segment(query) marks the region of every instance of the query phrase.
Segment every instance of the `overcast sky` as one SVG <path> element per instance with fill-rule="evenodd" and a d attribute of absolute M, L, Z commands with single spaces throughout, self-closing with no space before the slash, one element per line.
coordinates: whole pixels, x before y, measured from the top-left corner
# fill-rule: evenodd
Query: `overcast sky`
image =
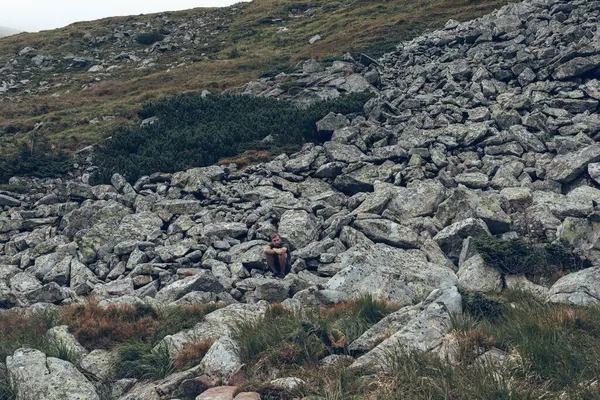
<path fill-rule="evenodd" d="M 74 22 L 92 20 L 112 16 L 133 15 L 188 9 L 198 7 L 220 7 L 237 3 L 241 0 L 90 0 L 0 0 L 0 26 L 23 30 L 31 32 L 62 27 Z"/>

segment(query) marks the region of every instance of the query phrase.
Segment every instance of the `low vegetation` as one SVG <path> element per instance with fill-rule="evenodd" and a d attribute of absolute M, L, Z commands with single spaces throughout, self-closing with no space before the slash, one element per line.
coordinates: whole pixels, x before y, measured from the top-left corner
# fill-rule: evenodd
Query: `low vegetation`
<path fill-rule="evenodd" d="M 467 314 L 461 318 L 470 320 L 454 326 L 459 345 L 458 363 L 451 367 L 449 361 L 431 356 L 403 353 L 393 355 L 394 367 L 391 376 L 393 384 L 381 399 L 413 399 L 533 399 L 548 398 L 591 399 L 600 397 L 600 388 L 597 384 L 600 373 L 600 329 L 599 308 L 584 309 L 560 305 L 552 305 L 520 292 L 507 292 L 501 307 L 501 318 L 494 311 L 492 319 L 485 317 L 478 321 Z M 494 365 L 491 359 L 485 360 L 477 357 L 493 346 L 508 353 L 504 366 Z M 421 382 L 420 386 L 413 383 Z"/>
<path fill-rule="evenodd" d="M 292 311 L 280 305 L 274 305 L 268 308 L 265 316 L 255 321 L 246 321 L 239 323 L 235 330 L 234 338 L 239 344 L 242 361 L 254 366 L 252 373 L 254 380 L 266 379 L 274 368 L 283 373 L 300 368 L 315 368 L 319 360 L 331 354 L 348 354 L 348 345 L 373 325 L 396 309 L 386 302 L 374 300 L 369 296 L 363 298 L 318 311 Z"/>
<path fill-rule="evenodd" d="M 52 327 L 57 325 L 60 317 L 57 313 L 48 311 L 27 314 L 15 312 L 0 313 L 0 362 L 3 362 L 7 356 L 12 356 L 15 350 L 23 347 L 27 347 L 39 349 L 43 351 L 48 351 L 50 346 L 48 342 L 45 338 L 46 331 Z"/>
<path fill-rule="evenodd" d="M 387 355 L 391 370 L 382 376 L 375 377 L 341 366 L 328 367 L 315 361 L 329 354 L 346 354 L 341 338 L 346 334 L 353 336 L 371 324 L 356 315 L 355 309 L 346 305 L 309 315 L 295 314 L 278 306 L 272 307 L 261 321 L 240 325 L 238 334 L 245 360 L 252 366 L 245 388 L 259 391 L 264 398 L 291 399 L 295 397 L 316 396 L 328 399 L 358 400 L 363 399 L 391 400 L 410 399 L 536 399 L 547 398 L 592 399 L 600 397 L 600 387 L 597 383 L 600 376 L 600 308 L 580 308 L 563 305 L 548 304 L 522 292 L 506 292 L 501 295 L 464 295 L 465 313 L 453 318 L 451 335 L 456 343 L 454 355 L 448 359 L 432 354 L 421 354 L 399 349 Z M 283 391 L 272 386 L 269 381 L 280 376 L 293 376 L 303 379 L 308 384 L 293 391 Z M 352 334 L 337 317 L 345 314 L 354 321 L 361 320 L 366 324 Z M 499 359 L 482 355 L 490 350 L 505 352 Z M 324 332 L 337 332 L 333 340 Z"/>
<path fill-rule="evenodd" d="M 62 323 L 69 326 L 77 340 L 87 349 L 109 348 L 117 344 L 132 342 L 139 342 L 154 346 L 166 336 L 192 327 L 203 319 L 206 314 L 217 309 L 217 305 L 201 306 L 167 307 L 158 309 L 146 304 L 126 305 L 111 305 L 105 308 L 99 306 L 93 302 L 79 304 L 67 307 L 63 310 L 61 318 Z"/>
<path fill-rule="evenodd" d="M 316 122 L 330 112 L 347 114 L 361 111 L 370 94 L 353 94 L 338 99 L 320 103 L 303 110 L 288 102 L 244 96 L 217 96 L 183 95 L 146 104 L 139 112 L 140 118 L 158 117 L 157 122 L 141 127 L 119 129 L 98 153 L 95 162 L 101 168 L 92 178 L 91 183 L 106 183 L 114 172 L 119 172 L 132 182 L 142 176 L 157 172 L 172 172 L 214 164 L 223 158 L 232 157 L 249 150 L 248 155 L 263 160 L 267 159 L 269 154 L 277 155 L 284 151 L 296 151 L 304 141 L 315 141 L 322 139 L 316 129 Z M 267 142 L 260 141 L 270 135 L 272 140 Z M 251 161 L 247 158 L 242 163 Z"/>
<path fill-rule="evenodd" d="M 494 236 L 480 236 L 473 239 L 476 248 L 486 263 L 495 268 L 504 276 L 509 275 L 523 275 L 535 281 L 542 279 L 553 281 L 560 278 L 563 274 L 589 267 L 589 261 L 583 259 L 576 253 L 558 244 L 541 244 L 531 243 L 525 239 L 521 238 L 505 240 Z"/>
<path fill-rule="evenodd" d="M 193 367 L 199 364 L 202 360 L 212 345 L 214 340 L 199 340 L 184 345 L 176 354 L 174 358 L 174 365 L 179 370 L 185 370 Z"/>
<path fill-rule="evenodd" d="M 420 354 L 398 349 L 387 354 L 387 364 L 392 367 L 383 375 L 375 376 L 347 368 L 342 364 L 327 366 L 320 361 L 328 355 L 349 355 L 348 345 L 377 322 L 397 309 L 391 305 L 368 297 L 318 310 L 291 310 L 276 304 L 269 306 L 262 318 L 240 322 L 235 326 L 233 338 L 239 343 L 240 355 L 247 366 L 246 379 L 240 389 L 258 391 L 264 399 L 291 399 L 308 395 L 337 400 L 464 399 L 595 399 L 600 397 L 600 307 L 582 308 L 548 303 L 523 292 L 507 291 L 500 294 L 463 294 L 464 313 L 452 317 L 448 357 L 441 357 L 435 354 Z M 49 327 L 66 323 L 79 340 L 90 349 L 99 346 L 112 349 L 118 356 L 115 371 L 115 378 L 160 379 L 174 372 L 198 365 L 212 344 L 210 340 L 189 343 L 173 355 L 164 345 L 157 345 L 165 335 L 190 326 L 212 309 L 156 309 L 145 306 L 112 306 L 101 311 L 95 303 L 69 306 L 60 313 L 35 313 L 24 315 L 11 312 L 0 314 L 0 356 L 5 357 L 20 347 L 34 347 L 53 356 L 70 359 L 68 351 L 60 348 L 51 349 L 43 337 Z M 15 392 L 8 379 L 4 367 L 0 364 L 0 400 L 15 400 Z M 288 376 L 300 378 L 307 383 L 291 391 L 275 387 L 269 381 Z M 124 333 L 90 329 L 92 319 L 103 327 L 109 320 Z M 140 326 L 148 327 L 148 334 L 142 333 Z M 101 334 L 106 334 L 107 341 L 99 339 Z"/>
<path fill-rule="evenodd" d="M 130 378 L 154 380 L 163 378 L 175 371 L 175 364 L 167 347 L 161 344 L 153 348 L 152 346 L 144 342 L 129 342 L 117 347 L 118 361 L 116 364 L 116 374 L 118 378 Z"/>
<path fill-rule="evenodd" d="M 10 382 L 5 369 L 1 364 L 0 367 L 0 400 L 13 400 L 17 398 L 17 393 L 14 387 Z"/>
<path fill-rule="evenodd" d="M 68 153 L 59 151 L 57 152 L 42 150 L 33 151 L 28 147 L 23 147 L 20 151 L 15 154 L 0 158 L 0 183 L 7 183 L 12 176 L 19 175 L 33 176 L 41 178 L 54 177 L 65 174 L 72 168 L 73 164 L 72 158 Z"/>

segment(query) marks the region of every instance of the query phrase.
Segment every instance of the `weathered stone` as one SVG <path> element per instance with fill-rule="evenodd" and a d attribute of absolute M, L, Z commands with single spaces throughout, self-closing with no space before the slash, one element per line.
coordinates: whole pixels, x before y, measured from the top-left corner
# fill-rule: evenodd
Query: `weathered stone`
<path fill-rule="evenodd" d="M 486 223 L 490 231 L 495 234 L 505 232 L 509 230 L 511 221 L 510 217 L 502 210 L 497 200 L 483 193 L 479 194 L 460 186 L 458 189 L 454 190 L 453 194 L 439 206 L 435 216 L 444 226 L 469 218 L 481 219 Z"/>
<path fill-rule="evenodd" d="M 368 370 L 375 372 L 388 371 L 392 368 L 389 356 L 390 352 L 402 350 L 425 352 L 432 350 L 440 345 L 444 336 L 450 329 L 450 320 L 452 313 L 462 313 L 461 297 L 455 287 L 449 287 L 442 290 L 434 290 L 421 305 L 422 311 L 413 316 L 409 320 L 401 329 L 379 344 L 372 350 L 357 359 L 349 368 L 363 371 Z"/>
<path fill-rule="evenodd" d="M 279 233 L 286 244 L 290 244 L 290 250 L 293 250 L 301 248 L 318 239 L 319 231 L 319 226 L 317 218 L 303 210 L 289 210 L 284 213 L 281 218 L 279 224 Z"/>
<path fill-rule="evenodd" d="M 444 186 L 436 181 L 416 181 L 411 183 L 405 188 L 401 188 L 394 192 L 394 196 L 388 204 L 383 216 L 399 223 L 403 223 L 408 219 L 416 217 L 433 215 L 444 198 L 445 190 Z"/>
<path fill-rule="evenodd" d="M 165 303 L 170 303 L 182 297 L 188 293 L 195 291 L 214 292 L 221 292 L 224 288 L 214 275 L 210 271 L 200 270 L 198 274 L 188 277 L 182 279 L 174 282 L 159 291 L 156 296 L 156 300 Z"/>
<path fill-rule="evenodd" d="M 19 399 L 45 399 L 96 400 L 100 399 L 93 385 L 69 362 L 55 358 L 47 357 L 42 352 L 32 349 L 17 349 L 12 356 L 7 357 L 6 364 L 9 376 L 17 390 Z"/>
<path fill-rule="evenodd" d="M 548 295 L 548 301 L 555 303 L 563 303 L 578 306 L 591 306 L 600 303 L 600 267 L 591 267 L 565 276 L 558 280 L 550 289 Z"/>
<path fill-rule="evenodd" d="M 380 242 L 401 248 L 418 248 L 420 243 L 418 235 L 411 229 L 386 219 L 362 219 L 354 222 L 353 227 L 364 233 L 368 238 L 376 242 Z"/>
<path fill-rule="evenodd" d="M 547 179 L 550 179 L 558 181 L 562 183 L 568 183 L 576 178 L 587 168 L 588 164 L 600 161 L 600 145 L 595 144 L 587 147 L 581 150 L 563 155 L 556 156 L 547 168 Z"/>
<path fill-rule="evenodd" d="M 202 210 L 202 206 L 200 202 L 196 200 L 164 200 L 153 204 L 152 210 L 157 213 L 167 213 L 173 215 L 194 214 Z"/>
<path fill-rule="evenodd" d="M 366 248 L 354 251 L 351 250 L 341 255 L 341 271 L 329 280 L 326 287 L 327 289 L 345 292 L 350 296 L 358 296 L 364 294 L 370 294 L 377 298 L 388 300 L 399 305 L 412 304 L 425 298 L 433 289 L 452 286 L 456 284 L 457 278 L 453 271 L 448 268 L 429 263 L 423 253 L 418 250 L 402 250 L 383 244 L 377 244 Z"/>
<path fill-rule="evenodd" d="M 82 359 L 80 365 L 81 369 L 102 381 L 105 381 L 111 378 L 114 374 L 114 369 L 117 359 L 115 355 L 106 350 L 97 349 L 92 351 Z"/>
<path fill-rule="evenodd" d="M 441 230 L 433 239 L 448 256 L 452 259 L 457 260 L 462 248 L 463 240 L 470 236 L 476 237 L 474 236 L 490 235 L 490 232 L 486 224 L 480 219 L 468 218 L 454 223 Z"/>
<path fill-rule="evenodd" d="M 458 287 L 459 289 L 471 292 L 498 292 L 502 290 L 502 281 L 500 273 L 495 269 L 486 265 L 483 259 L 480 255 L 475 255 L 465 261 L 457 273 L 458 279 Z"/>

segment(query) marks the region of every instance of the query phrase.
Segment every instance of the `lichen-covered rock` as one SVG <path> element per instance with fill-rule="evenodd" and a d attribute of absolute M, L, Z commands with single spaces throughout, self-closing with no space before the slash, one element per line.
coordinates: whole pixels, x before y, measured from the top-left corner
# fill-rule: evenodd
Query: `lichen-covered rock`
<path fill-rule="evenodd" d="M 566 275 L 557 281 L 550 289 L 548 293 L 548 301 L 555 303 L 563 303 L 578 306 L 590 306 L 600 303 L 600 267 L 592 267 Z"/>
<path fill-rule="evenodd" d="M 200 270 L 198 274 L 181 279 L 174 282 L 159 291 L 155 298 L 158 301 L 167 304 L 175 301 L 187 294 L 194 291 L 215 292 L 217 293 L 222 291 L 223 287 L 216 277 L 210 271 Z"/>
<path fill-rule="evenodd" d="M 593 144 L 578 151 L 555 157 L 552 161 L 548 168 L 547 178 L 558 181 L 562 183 L 568 183 L 576 178 L 587 168 L 588 164 L 600 161 L 600 145 L 597 144 Z"/>
<path fill-rule="evenodd" d="M 301 248 L 318 239 L 319 231 L 319 224 L 317 218 L 313 215 L 301 210 L 289 210 L 282 215 L 279 224 L 279 231 L 278 231 L 285 243 L 289 243 L 291 247 L 290 250 L 293 250 Z"/>
<path fill-rule="evenodd" d="M 70 363 L 56 358 L 48 357 L 40 351 L 32 349 L 17 349 L 12 356 L 7 357 L 6 364 L 9 377 L 17 389 L 17 399 L 22 400 L 44 399 L 51 400 L 96 400 L 100 399 L 94 387 L 77 368 Z"/>
<path fill-rule="evenodd" d="M 411 229 L 389 220 L 385 219 L 362 219 L 354 222 L 353 227 L 364 233 L 367 237 L 375 242 L 379 242 L 401 248 L 418 248 L 420 243 L 418 234 Z"/>
<path fill-rule="evenodd" d="M 326 286 L 327 289 L 345 292 L 349 296 L 358 296 L 366 294 L 370 294 L 377 298 L 387 300 L 398 305 L 412 304 L 424 299 L 433 290 L 439 288 L 446 288 L 456 285 L 457 277 L 451 269 L 428 262 L 426 257 L 420 250 L 402 250 L 383 244 L 376 244 L 369 247 L 349 251 L 341 255 L 341 266 L 342 270 L 330 279 Z"/>
<path fill-rule="evenodd" d="M 390 370 L 392 361 L 390 357 L 395 352 L 404 350 L 426 352 L 430 351 L 441 345 L 443 337 L 450 329 L 450 319 L 452 314 L 462 312 L 461 296 L 454 286 L 434 291 L 419 305 L 419 312 L 411 313 L 405 317 L 408 319 L 402 328 L 394 333 L 379 344 L 372 350 L 357 359 L 350 367 L 357 370 L 378 372 Z"/>

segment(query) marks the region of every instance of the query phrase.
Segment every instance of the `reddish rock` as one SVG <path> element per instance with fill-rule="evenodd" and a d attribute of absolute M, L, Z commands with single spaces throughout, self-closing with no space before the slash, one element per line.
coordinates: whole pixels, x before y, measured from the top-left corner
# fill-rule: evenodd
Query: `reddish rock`
<path fill-rule="evenodd" d="M 210 388 L 198 396 L 197 395 L 196 400 L 234 400 L 234 395 L 237 389 L 237 386 L 221 386 L 219 387 Z"/>
<path fill-rule="evenodd" d="M 236 400 L 261 400 L 260 394 L 255 392 L 242 392 L 244 393 L 240 393 L 233 399 Z"/>

